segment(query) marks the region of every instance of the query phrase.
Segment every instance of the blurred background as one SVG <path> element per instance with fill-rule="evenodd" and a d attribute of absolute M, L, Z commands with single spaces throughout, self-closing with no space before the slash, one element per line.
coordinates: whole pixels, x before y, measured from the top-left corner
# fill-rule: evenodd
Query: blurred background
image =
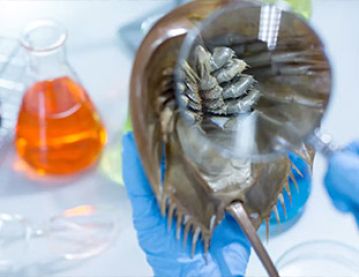
<path fill-rule="evenodd" d="M 18 158 L 10 142 L 1 150 L 0 163 L 0 213 L 19 213 L 36 224 L 41 224 L 54 215 L 66 209 L 84 204 L 116 206 L 120 226 L 117 238 L 111 242 L 111 247 L 97 257 L 50 270 L 45 276 L 148 276 L 152 273 L 139 246 L 132 226 L 130 208 L 119 174 L 120 168 L 120 139 L 127 116 L 128 106 L 129 81 L 134 54 L 133 40 L 127 41 L 119 32 L 121 27 L 130 33 L 132 29 L 126 29 L 129 23 L 156 10 L 170 9 L 178 3 L 167 0 L 148 0 L 84 1 L 0 1 L 0 52 L 5 58 L 8 51 L 5 40 L 18 38 L 21 32 L 28 22 L 41 18 L 54 19 L 60 22 L 68 29 L 67 54 L 80 79 L 101 115 L 108 132 L 108 143 L 101 161 L 88 171 L 72 177 L 39 177 L 28 170 Z M 359 0 L 313 0 L 311 22 L 318 31 L 326 45 L 334 68 L 334 92 L 328 113 L 323 123 L 323 129 L 329 133 L 337 145 L 343 145 L 359 137 L 359 131 L 356 121 L 359 116 L 358 66 L 359 62 L 359 20 L 357 13 L 359 9 Z M 338 213 L 331 204 L 322 184 L 322 178 L 326 167 L 324 159 L 317 157 L 314 166 L 313 188 L 305 212 L 296 225 L 284 233 L 269 240 L 267 247 L 274 259 L 293 245 L 309 240 L 322 239 L 334 239 L 354 246 L 359 246 L 359 235 L 354 221 L 350 216 Z M 263 270 L 256 256 L 252 255 L 248 270 L 248 276 L 263 276 Z M 19 276 L 25 276 L 30 273 L 24 271 Z M 39 264 L 39 272 L 44 272 Z"/>

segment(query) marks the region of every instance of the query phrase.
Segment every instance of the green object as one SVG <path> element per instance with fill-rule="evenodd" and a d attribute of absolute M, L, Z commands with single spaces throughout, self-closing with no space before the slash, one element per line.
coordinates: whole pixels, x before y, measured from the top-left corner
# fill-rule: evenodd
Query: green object
<path fill-rule="evenodd" d="M 124 128 L 124 133 L 126 133 L 133 130 L 132 125 L 131 119 L 129 115 L 128 116 L 125 123 Z"/>
<path fill-rule="evenodd" d="M 123 185 L 122 171 L 122 161 L 121 157 L 122 153 L 122 145 L 121 141 L 122 139 L 122 135 L 118 136 L 117 141 L 115 141 L 107 146 L 103 154 L 100 165 L 101 171 L 110 179 L 116 183 L 120 185 Z"/>
<path fill-rule="evenodd" d="M 121 141 L 122 139 L 122 135 L 132 131 L 132 124 L 130 116 L 128 115 L 122 131 L 113 143 L 108 145 L 104 152 L 101 162 L 101 168 L 105 175 L 119 185 L 123 185 L 122 170 L 122 157 L 121 159 L 122 151 L 122 145 Z"/>
<path fill-rule="evenodd" d="M 284 2 L 287 2 L 291 7 L 294 11 L 303 16 L 307 19 L 309 19 L 311 15 L 312 9 L 312 7 L 311 0 L 287 0 Z"/>
<path fill-rule="evenodd" d="M 263 0 L 263 2 L 272 4 L 276 4 L 284 3 L 288 4 L 291 8 L 292 10 L 301 15 L 307 19 L 309 19 L 311 15 L 312 9 L 312 5 L 311 0 Z"/>

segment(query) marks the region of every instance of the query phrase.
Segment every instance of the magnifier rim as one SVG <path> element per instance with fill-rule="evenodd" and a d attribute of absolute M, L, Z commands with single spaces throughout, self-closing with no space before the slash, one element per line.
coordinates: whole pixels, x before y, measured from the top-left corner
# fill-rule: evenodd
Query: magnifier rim
<path fill-rule="evenodd" d="M 320 35 L 315 30 L 311 23 L 301 15 L 289 10 L 285 9 L 285 7 L 272 4 L 264 4 L 258 1 L 243 1 L 239 3 L 232 3 L 220 8 L 211 14 L 205 19 L 197 24 L 195 27 L 188 31 L 181 46 L 174 72 L 175 85 L 180 82 L 181 64 L 189 57 L 193 42 L 200 37 L 201 32 L 206 26 L 210 25 L 212 21 L 221 15 L 237 9 L 251 9 L 260 8 L 265 5 L 268 6 L 274 6 L 282 11 L 282 13 L 286 13 L 298 19 L 307 26 L 308 30 L 316 39 L 320 45 L 323 57 L 328 65 L 329 88 L 328 97 L 323 106 L 323 111 L 322 115 L 313 121 L 313 126 L 310 132 L 302 136 L 302 142 L 306 144 L 318 128 L 320 128 L 321 123 L 327 114 L 329 104 L 330 106 L 333 90 L 333 84 L 332 67 L 331 62 L 328 56 L 327 50 Z M 255 162 L 271 161 L 287 155 L 289 151 L 300 145 L 294 145 L 288 144 L 270 153 L 262 154 L 254 154 L 239 156 L 229 149 L 223 147 L 201 134 L 199 130 L 196 130 L 195 136 L 205 139 L 200 143 L 205 143 L 221 152 L 226 156 L 248 160 Z M 179 99 L 180 93 L 176 85 L 175 86 L 175 95 L 180 111 L 181 116 L 183 119 L 183 114 L 184 104 Z M 192 127 L 184 120 L 183 120 L 188 127 Z"/>

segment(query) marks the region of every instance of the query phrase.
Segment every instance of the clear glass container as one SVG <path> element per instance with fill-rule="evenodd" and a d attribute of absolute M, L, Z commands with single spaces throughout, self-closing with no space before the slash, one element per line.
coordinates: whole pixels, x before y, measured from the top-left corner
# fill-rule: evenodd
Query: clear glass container
<path fill-rule="evenodd" d="M 116 208 L 112 207 L 89 205 L 80 205 L 66 210 L 52 217 L 41 224 L 36 224 L 28 220 L 21 215 L 17 214 L 12 214 L 0 213 L 0 276 L 40 276 L 44 276 L 47 267 L 54 267 L 60 270 L 59 265 L 66 261 L 78 261 L 90 258 L 99 255 L 111 246 L 116 238 L 120 231 L 120 223 Z M 37 264 L 39 272 L 29 275 L 20 273 L 31 271 Z"/>
<path fill-rule="evenodd" d="M 106 141 L 106 132 L 99 115 L 84 88 L 66 59 L 65 44 L 67 33 L 64 27 L 54 21 L 42 20 L 31 23 L 22 35 L 21 43 L 27 54 L 28 63 L 26 89 L 19 112 L 16 129 L 15 143 L 18 154 L 23 160 L 40 174 L 64 174 L 73 173 L 83 169 L 94 163 L 98 158 Z"/>
<path fill-rule="evenodd" d="M 287 251 L 275 262 L 281 276 L 292 277 L 312 276 L 319 277 L 336 277 L 340 276 L 353 277 L 358 276 L 359 272 L 359 250 L 352 247 L 335 241 L 318 240 L 320 241 L 312 241 L 303 243 L 293 247 Z"/>

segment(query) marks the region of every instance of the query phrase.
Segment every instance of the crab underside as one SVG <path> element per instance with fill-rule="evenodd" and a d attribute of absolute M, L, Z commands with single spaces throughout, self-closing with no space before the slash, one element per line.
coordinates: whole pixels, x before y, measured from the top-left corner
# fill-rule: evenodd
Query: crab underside
<path fill-rule="evenodd" d="M 296 177 L 309 172 L 312 165 L 314 153 L 304 144 L 300 144 L 292 151 L 308 163 L 308 172 L 301 172 L 291 161 L 287 155 L 268 162 L 254 162 L 244 159 L 237 159 L 226 156 L 201 138 L 198 134 L 211 139 L 217 139 L 224 143 L 230 143 L 236 119 L 260 112 L 265 113 L 264 107 L 273 101 L 288 104 L 298 101 L 307 102 L 319 108 L 318 113 L 322 112 L 326 104 L 323 92 L 329 84 L 329 75 L 325 64 L 326 58 L 320 52 L 321 45 L 314 35 L 297 22 L 296 31 L 280 37 L 276 50 L 269 53 L 265 43 L 248 34 L 245 41 L 228 31 L 222 37 L 216 36 L 203 47 L 195 48 L 195 58 L 183 67 L 184 82 L 180 83 L 175 79 L 175 70 L 180 48 L 186 33 L 171 35 L 164 30 L 174 29 L 189 30 L 212 11 L 227 1 L 195 1 L 177 9 L 163 18 L 155 25 L 147 36 L 137 54 L 131 81 L 131 116 L 136 140 L 146 172 L 163 214 L 167 216 L 170 227 L 176 219 L 177 238 L 184 231 L 184 241 L 192 233 L 192 251 L 194 251 L 198 240 L 202 239 L 207 252 L 213 230 L 222 219 L 227 207 L 234 202 L 241 202 L 256 229 L 264 221 L 268 223 L 269 218 L 273 213 L 278 218 L 277 202 L 280 202 L 285 211 L 284 194 L 291 195 L 289 181 L 297 185 Z M 290 119 L 297 115 L 288 109 L 284 114 L 269 113 L 265 114 L 274 121 Z M 176 99 L 176 89 L 181 92 Z M 292 93 L 295 89 L 304 93 Z M 271 135 L 267 132 L 263 137 Z M 230 40 L 228 34 L 233 34 Z M 162 175 L 161 164 L 164 169 Z"/>

